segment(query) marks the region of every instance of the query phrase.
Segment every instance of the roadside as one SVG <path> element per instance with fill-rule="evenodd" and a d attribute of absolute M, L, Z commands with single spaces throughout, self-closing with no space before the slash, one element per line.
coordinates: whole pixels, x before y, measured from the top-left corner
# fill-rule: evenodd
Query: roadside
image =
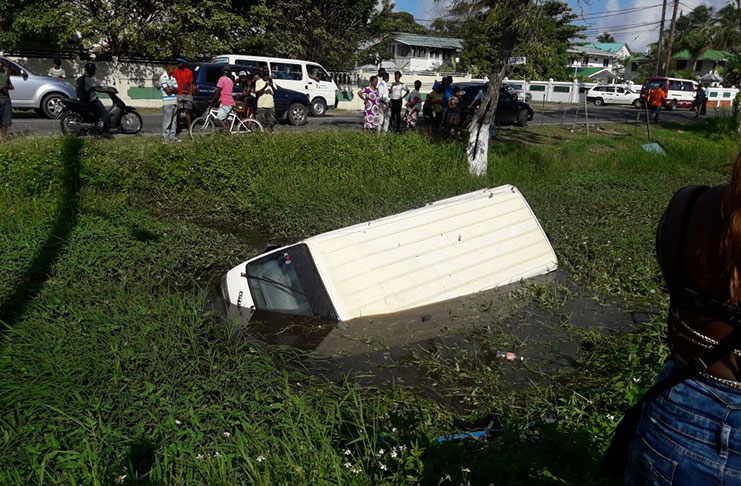
<path fill-rule="evenodd" d="M 362 126 L 362 116 L 359 111 L 332 110 L 322 117 L 309 117 L 306 126 L 293 126 L 286 124 L 276 124 L 276 132 L 293 132 L 311 130 L 360 130 Z M 547 104 L 543 112 L 537 103 L 531 105 L 535 111 L 534 119 L 529 124 L 533 126 L 546 125 L 564 125 L 585 124 L 587 120 L 584 114 L 583 106 L 569 105 Z M 42 118 L 31 111 L 21 112 L 15 119 L 9 131 L 9 137 L 16 138 L 34 135 L 46 136 L 60 134 L 59 121 Z M 600 107 L 588 105 L 589 124 L 604 124 L 627 123 L 646 120 L 642 112 L 630 106 L 616 105 L 607 105 Z M 140 111 L 143 121 L 142 135 L 160 135 L 162 117 L 161 110 L 153 108 L 147 108 Z M 663 111 L 661 115 L 662 122 L 691 123 L 702 120 L 694 118 L 694 112 L 687 110 L 677 110 L 675 111 Z M 708 109 L 707 118 L 730 116 L 731 111 L 720 109 Z M 117 134 L 116 138 L 129 138 Z M 183 138 L 188 138 L 186 133 Z"/>
<path fill-rule="evenodd" d="M 653 245 L 655 224 L 672 192 L 686 184 L 717 184 L 725 180 L 740 144 L 723 119 L 656 127 L 654 134 L 668 152 L 666 158 L 642 151 L 643 134 L 630 135 L 633 125 L 613 125 L 609 133 L 571 131 L 557 126 L 505 130 L 501 142 L 491 148 L 489 173 L 481 178 L 469 177 L 462 144 L 436 142 L 421 134 L 387 138 L 356 132 L 288 133 L 270 137 L 217 137 L 167 146 L 149 138 L 80 141 L 58 138 L 18 140 L 0 148 L 0 207 L 0 297 L 12 297 L 32 270 L 40 276 L 19 312 L 0 356 L 0 406 L 11 417 L 0 424 L 0 484 L 22 484 L 42 473 L 61 482 L 109 482 L 123 474 L 163 483 L 294 484 L 441 484 L 450 473 L 452 484 L 488 484 L 493 476 L 503 484 L 592 484 L 600 454 L 621 413 L 648 387 L 666 354 L 663 318 L 668 304 L 658 281 Z M 207 293 L 226 270 L 263 250 L 258 242 L 296 239 L 404 210 L 436 199 L 509 182 L 520 188 L 554 244 L 562 272 L 552 281 L 537 281 L 433 309 L 394 328 L 424 329 L 436 335 L 401 350 L 382 329 L 383 318 L 329 348 L 330 359 L 296 349 L 291 335 L 280 330 L 257 340 L 252 326 L 242 327 L 204 310 Z M 486 441 L 438 443 L 436 437 L 470 429 L 479 430 L 495 419 L 493 435 Z M 520 367 L 495 358 L 497 350 L 514 351 L 526 357 Z M 343 364 L 364 373 L 347 380 L 333 373 Z M 38 271 L 39 247 L 55 250 L 42 255 L 44 272 Z M 305 338 L 318 322 L 298 328 Z M 60 203 L 71 201 L 73 211 L 59 212 Z M 356 353 L 342 364 L 342 350 Z M 365 378 L 379 387 L 359 386 Z M 272 336 L 281 346 L 264 344 Z"/>

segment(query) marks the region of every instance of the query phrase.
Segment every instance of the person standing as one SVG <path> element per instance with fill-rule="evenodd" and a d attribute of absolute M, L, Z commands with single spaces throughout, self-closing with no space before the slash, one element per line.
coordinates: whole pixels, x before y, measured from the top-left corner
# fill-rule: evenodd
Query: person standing
<path fill-rule="evenodd" d="M 418 114 L 421 109 L 422 104 L 422 100 L 420 92 L 421 86 L 421 80 L 416 80 L 414 84 L 415 89 L 409 93 L 409 97 L 406 107 L 407 110 L 404 119 L 407 125 L 408 129 L 415 129 L 417 125 Z"/>
<path fill-rule="evenodd" d="M 257 121 L 265 127 L 267 127 L 268 131 L 272 132 L 275 124 L 274 95 L 277 88 L 274 84 L 272 77 L 267 67 L 264 67 L 260 78 L 255 83 L 255 93 L 257 97 Z"/>
<path fill-rule="evenodd" d="M 670 297 L 667 319 L 667 338 L 670 355 L 656 382 L 672 378 L 660 394 L 643 403 L 641 416 L 630 446 L 624 484 L 628 486 L 649 485 L 741 485 L 741 420 L 741 370 L 739 366 L 740 343 L 738 335 L 741 297 L 741 227 L 738 223 L 741 212 L 741 153 L 735 162 L 730 180 L 726 186 L 687 186 L 676 192 L 663 213 L 656 235 L 657 260 Z M 719 351 L 717 356 L 706 355 L 711 348 Z"/>
<path fill-rule="evenodd" d="M 396 80 L 390 86 L 389 91 L 391 118 L 390 124 L 392 131 L 401 132 L 401 114 L 403 99 L 409 93 L 409 89 L 401 82 L 402 73 L 400 71 L 396 71 L 394 75 Z"/>
<path fill-rule="evenodd" d="M 49 77 L 60 78 L 65 78 L 66 74 L 65 70 L 61 66 L 62 63 L 60 59 L 56 58 L 53 61 L 53 66 L 49 69 L 48 74 Z"/>
<path fill-rule="evenodd" d="M 379 132 L 388 132 L 390 120 L 390 102 L 389 91 L 387 82 L 389 79 L 388 73 L 384 72 L 381 76 L 377 86 L 378 97 L 379 119 L 377 131 Z"/>
<path fill-rule="evenodd" d="M 659 85 L 649 91 L 649 104 L 653 118 L 655 123 L 659 123 L 659 117 L 662 106 L 666 97 L 666 94 L 663 89 L 663 84 L 659 84 Z"/>
<path fill-rule="evenodd" d="M 452 85 L 453 80 L 452 76 L 445 76 L 442 81 L 442 107 L 441 122 L 440 126 L 443 131 L 447 131 L 448 123 L 447 117 L 449 106 L 449 100 L 453 90 Z"/>
<path fill-rule="evenodd" d="M 15 89 L 11 81 L 11 68 L 6 64 L 4 60 L 0 58 L 0 127 L 2 139 L 3 142 L 7 142 L 7 131 L 10 126 L 12 126 L 12 105 L 9 93 L 9 91 Z"/>
<path fill-rule="evenodd" d="M 433 90 L 428 94 L 425 100 L 425 105 L 429 105 L 432 118 L 429 128 L 430 134 L 436 129 L 439 128 L 442 118 L 443 105 L 442 98 L 442 85 L 439 83 L 433 86 Z"/>
<path fill-rule="evenodd" d="M 173 75 L 175 68 L 171 63 L 165 66 L 165 71 L 161 76 L 158 84 L 161 92 L 163 113 L 162 135 L 165 142 L 177 141 L 176 135 L 177 121 L 177 102 L 178 84 L 176 79 Z"/>
<path fill-rule="evenodd" d="M 708 83 L 705 83 L 703 89 L 702 87 L 703 93 L 703 102 L 701 108 L 700 115 L 705 116 L 706 114 L 707 103 L 709 98 L 710 92 L 709 86 Z"/>
<path fill-rule="evenodd" d="M 238 75 L 237 86 L 242 89 L 242 93 L 234 96 L 242 99 L 236 102 L 236 111 L 244 118 L 253 118 L 254 112 L 252 86 L 253 86 L 252 77 L 245 71 L 240 71 Z"/>
<path fill-rule="evenodd" d="M 695 94 L 695 98 L 693 104 L 693 108 L 695 112 L 695 118 L 698 118 L 700 116 L 702 107 L 705 102 L 706 104 L 705 92 L 700 85 L 697 85 Z"/>
<path fill-rule="evenodd" d="M 177 68 L 174 70 L 173 75 L 177 82 L 178 90 L 176 98 L 177 102 L 177 113 L 185 111 L 187 127 L 189 128 L 192 122 L 193 102 L 193 96 L 195 92 L 195 85 L 193 73 L 187 66 L 187 61 L 183 58 L 177 58 Z M 177 123 L 177 114 L 176 121 Z"/>
<path fill-rule="evenodd" d="M 364 129 L 373 131 L 377 131 L 379 122 L 378 91 L 377 93 L 378 76 L 371 76 L 369 86 L 358 92 L 359 98 L 364 101 Z"/>

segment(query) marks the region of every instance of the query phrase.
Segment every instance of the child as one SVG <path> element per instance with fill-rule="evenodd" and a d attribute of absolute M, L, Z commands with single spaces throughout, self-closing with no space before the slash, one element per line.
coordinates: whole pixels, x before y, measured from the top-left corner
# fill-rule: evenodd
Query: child
<path fill-rule="evenodd" d="M 416 127 L 418 115 L 422 104 L 421 96 L 419 91 L 421 88 L 421 80 L 416 80 L 414 84 L 414 90 L 410 92 L 408 101 L 406 105 L 407 110 L 404 119 L 407 125 L 408 129 L 413 129 Z"/>

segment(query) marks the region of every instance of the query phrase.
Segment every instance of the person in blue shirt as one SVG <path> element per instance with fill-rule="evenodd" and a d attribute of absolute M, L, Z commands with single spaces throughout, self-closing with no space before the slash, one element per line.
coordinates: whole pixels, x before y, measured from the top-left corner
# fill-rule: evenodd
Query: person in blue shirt
<path fill-rule="evenodd" d="M 447 120 L 448 108 L 448 102 L 453 90 L 452 85 L 453 80 L 452 76 L 447 76 L 443 78 L 442 85 L 443 105 L 442 120 L 441 127 L 442 131 L 447 131 L 448 124 Z"/>

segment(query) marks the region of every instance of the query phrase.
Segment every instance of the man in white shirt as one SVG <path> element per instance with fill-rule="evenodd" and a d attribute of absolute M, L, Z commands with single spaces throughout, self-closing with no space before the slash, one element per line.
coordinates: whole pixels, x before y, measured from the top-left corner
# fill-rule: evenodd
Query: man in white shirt
<path fill-rule="evenodd" d="M 165 142 L 180 141 L 176 138 L 177 116 L 177 98 L 178 86 L 177 81 L 173 74 L 175 68 L 172 64 L 168 64 L 160 78 L 158 84 L 161 94 L 163 114 L 162 135 Z"/>
<path fill-rule="evenodd" d="M 377 86 L 378 96 L 379 119 L 378 132 L 388 132 L 390 117 L 390 104 L 389 91 L 387 83 L 389 79 L 388 73 L 383 72 Z"/>

